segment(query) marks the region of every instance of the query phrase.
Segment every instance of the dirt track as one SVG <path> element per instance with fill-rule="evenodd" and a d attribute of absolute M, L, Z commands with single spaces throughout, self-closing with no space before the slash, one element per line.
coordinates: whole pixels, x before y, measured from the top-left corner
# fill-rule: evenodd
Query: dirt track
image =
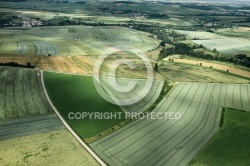
<path fill-rule="evenodd" d="M 39 133 L 47 132 L 55 130 L 63 129 L 64 127 L 62 123 L 58 117 L 57 118 L 56 114 L 48 114 L 44 115 L 40 115 L 26 118 L 22 118 L 14 120 L 4 122 L 0 122 L 0 141 L 8 139 L 20 137 L 34 134 Z"/>

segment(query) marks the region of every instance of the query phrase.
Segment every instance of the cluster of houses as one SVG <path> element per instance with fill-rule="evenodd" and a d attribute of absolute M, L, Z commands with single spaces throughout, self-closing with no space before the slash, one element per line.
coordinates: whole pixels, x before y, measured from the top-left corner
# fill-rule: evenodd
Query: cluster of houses
<path fill-rule="evenodd" d="M 23 21 L 23 27 L 28 27 L 37 26 L 41 26 L 44 24 L 39 20 L 34 19 L 27 21 Z"/>
<path fill-rule="evenodd" d="M 64 4 L 70 2 L 67 0 L 47 0 L 47 3 L 63 3 Z"/>

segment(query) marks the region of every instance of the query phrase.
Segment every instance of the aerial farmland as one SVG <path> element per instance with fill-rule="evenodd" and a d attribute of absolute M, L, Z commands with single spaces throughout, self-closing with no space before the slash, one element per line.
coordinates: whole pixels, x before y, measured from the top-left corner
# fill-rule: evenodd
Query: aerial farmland
<path fill-rule="evenodd" d="M 0 165 L 53 165 L 134 166 L 201 166 L 205 165 L 234 166 L 245 166 L 250 164 L 249 154 L 250 150 L 250 47 L 249 0 L 216 2 L 212 1 L 124 1 L 106 0 L 102 1 L 58 0 L 0 0 Z"/>
<path fill-rule="evenodd" d="M 108 136 L 90 145 L 111 165 L 143 165 L 147 164 L 152 165 L 186 165 L 194 156 L 213 136 L 218 131 L 222 107 L 233 108 L 243 110 L 250 111 L 249 95 L 250 85 L 241 85 L 227 84 L 229 85 L 198 83 L 179 83 L 171 94 L 171 95 L 163 99 L 159 105 L 154 109 L 152 113 L 157 112 L 178 112 L 182 114 L 182 118 L 180 120 L 176 121 L 170 119 L 164 120 L 160 119 L 152 120 L 147 118 L 139 120 Z M 246 98 L 244 99 L 240 97 L 240 93 L 245 93 Z M 149 149 L 153 151 L 155 153 L 148 153 Z"/>

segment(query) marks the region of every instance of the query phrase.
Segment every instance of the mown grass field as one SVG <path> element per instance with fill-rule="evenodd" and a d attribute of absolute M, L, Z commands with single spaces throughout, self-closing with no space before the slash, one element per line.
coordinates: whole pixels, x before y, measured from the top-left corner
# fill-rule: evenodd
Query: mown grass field
<path fill-rule="evenodd" d="M 188 165 L 216 165 L 223 166 L 250 165 L 250 160 L 249 156 L 250 152 L 250 127 L 249 123 L 250 119 L 250 112 L 244 112 L 230 109 L 226 109 L 224 115 L 224 125 L 220 128 L 218 133 L 208 144 Z"/>
<path fill-rule="evenodd" d="M 66 128 L 61 130 L 48 132 L 46 133 L 41 133 L 23 137 L 0 141 L 0 157 L 1 165 L 62 165 L 78 165 L 97 166 L 99 165 L 95 159 L 85 150 L 71 134 Z"/>
<path fill-rule="evenodd" d="M 129 28 L 113 26 L 100 27 L 78 26 L 68 26 L 60 27 L 48 26 L 46 27 L 20 28 L 4 28 L 0 29 L 0 54 L 25 54 L 48 55 L 73 56 L 86 55 L 97 56 L 105 52 L 106 49 L 114 47 L 118 45 L 128 45 L 140 49 L 144 52 L 157 48 L 159 44 L 159 40 L 153 37 L 149 37 L 150 34 L 145 32 L 139 31 Z"/>
<path fill-rule="evenodd" d="M 224 36 L 233 37 L 248 38 L 249 40 L 250 36 L 250 28 L 246 27 L 240 27 L 236 28 L 228 28 L 220 29 L 216 31 L 215 32 L 215 33 L 220 34 Z"/>
<path fill-rule="evenodd" d="M 44 72 L 44 80 L 46 88 L 51 99 L 53 103 L 63 117 L 68 123 L 83 139 L 90 138 L 116 125 L 125 120 L 124 113 L 122 118 L 112 119 L 90 119 L 89 116 L 84 119 L 78 119 L 70 120 L 68 116 L 69 112 L 97 112 L 101 113 L 110 112 L 108 113 L 115 112 L 119 112 L 123 113 L 123 111 L 116 105 L 111 104 L 106 101 L 99 95 L 94 86 L 92 78 L 93 77 L 87 76 L 71 75 L 54 73 L 48 72 Z"/>
<path fill-rule="evenodd" d="M 140 119 L 113 133 L 91 144 L 90 145 L 102 159 L 111 165 L 164 165 L 168 166 L 187 165 L 192 158 L 202 149 L 217 132 L 219 128 L 222 109 L 221 107 L 235 108 L 236 109 L 250 111 L 250 94 L 250 86 L 246 84 L 232 84 L 210 83 L 179 83 L 175 88 L 170 95 L 163 99 L 153 111 L 152 113 L 176 112 L 181 114 L 181 119 L 146 119 L 148 118 Z M 243 150 L 250 144 L 248 142 L 245 148 L 243 146 L 250 138 L 243 135 L 249 134 L 249 119 L 244 118 L 238 127 L 229 126 L 230 131 L 223 134 L 225 140 L 230 138 L 229 142 L 224 146 L 233 146 L 237 149 L 237 144 L 241 144 L 242 148 L 237 151 L 231 152 L 239 154 L 244 153 L 244 155 L 249 154 L 249 150 Z M 221 154 L 227 149 L 222 146 L 213 146 L 212 153 L 219 147 Z M 243 139 L 244 141 L 231 144 L 230 141 L 239 139 Z M 233 158 L 233 156 L 222 158 L 226 160 Z M 208 164 L 213 166 L 222 164 Z M 242 130 L 242 131 L 233 132 L 236 130 Z M 243 129 L 245 124 L 246 130 Z M 212 156 L 209 160 L 213 160 Z M 243 165 L 240 163 L 235 165 Z M 232 120 L 234 115 L 231 116 Z"/>
<path fill-rule="evenodd" d="M 247 36 L 246 37 L 242 36 L 237 38 L 234 36 L 227 37 L 222 35 L 217 34 L 208 32 L 192 31 L 176 31 L 178 32 L 186 35 L 193 39 L 196 38 L 196 39 L 191 41 L 195 43 L 196 44 L 201 45 L 201 44 L 205 46 L 207 48 L 211 50 L 213 50 L 215 47 L 219 52 L 226 53 L 233 53 L 249 51 L 249 47 L 250 45 L 248 40 L 246 40 Z M 230 32 L 233 34 L 234 34 L 234 32 Z"/>
<path fill-rule="evenodd" d="M 34 70 L 17 68 L 9 67 L 0 67 L 0 121 L 4 121 L 8 120 L 17 119 L 23 117 L 28 117 L 33 115 L 46 114 L 52 112 L 52 109 L 49 104 L 44 93 L 42 86 L 40 74 L 39 70 Z"/>
<path fill-rule="evenodd" d="M 174 62 L 169 62 L 169 61 L 162 63 L 166 66 L 161 66 L 159 70 L 162 75 L 169 79 L 174 81 L 175 82 L 211 82 L 236 83 L 243 83 L 248 84 L 249 82 L 249 78 L 248 78 L 228 72 L 220 70 L 213 68 L 191 64 L 178 62 L 178 61 L 176 58 Z"/>

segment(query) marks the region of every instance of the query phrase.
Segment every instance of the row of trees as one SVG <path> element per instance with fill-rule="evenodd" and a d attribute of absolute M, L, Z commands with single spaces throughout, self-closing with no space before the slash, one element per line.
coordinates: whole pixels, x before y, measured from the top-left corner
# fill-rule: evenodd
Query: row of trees
<path fill-rule="evenodd" d="M 215 55 L 207 54 L 203 51 L 195 51 L 194 48 L 184 43 L 175 43 L 172 48 L 165 48 L 162 50 L 161 51 L 159 56 L 159 60 L 163 59 L 168 56 L 174 54 L 179 54 L 186 55 L 199 58 L 210 60 L 215 60 L 220 61 L 233 63 L 239 65 L 245 66 L 246 67 L 250 67 L 250 57 L 249 57 L 245 54 L 238 54 L 233 56 L 229 56 L 217 54 Z M 213 50 L 213 52 L 216 52 L 216 50 Z M 200 47 L 202 47 L 201 45 Z"/>
<path fill-rule="evenodd" d="M 162 46 L 165 46 L 165 44 L 169 44 L 173 46 L 172 48 L 163 48 L 160 53 L 158 59 L 160 60 L 172 54 L 179 54 L 191 56 L 199 58 L 229 62 L 249 67 L 250 63 L 250 58 L 246 56 L 248 55 L 242 54 L 240 54 L 233 56 L 218 55 L 220 54 L 214 48 L 213 52 L 217 53 L 214 55 L 208 54 L 203 51 L 196 51 L 195 49 L 201 48 L 203 49 L 207 49 L 202 45 L 198 45 L 190 46 L 187 44 L 183 43 L 179 43 L 179 41 L 187 39 L 185 35 L 177 33 L 178 32 L 172 31 L 167 33 L 158 28 L 160 27 L 156 25 L 141 24 L 137 24 L 131 23 L 133 24 L 115 24 L 118 26 L 125 26 L 129 27 L 131 26 L 135 29 L 148 32 L 153 34 L 157 36 L 158 40 L 159 39 L 163 41 L 159 44 Z M 100 22 L 95 23 L 85 22 L 76 22 L 72 20 L 63 20 L 60 22 L 56 24 L 63 25 L 75 25 L 79 24 L 83 25 L 100 26 L 106 26 L 115 25 L 113 24 L 108 24 Z"/>
<path fill-rule="evenodd" d="M 158 39 L 161 40 L 160 46 L 164 46 L 163 47 L 167 44 L 169 44 L 173 46 L 174 47 L 168 48 L 163 48 L 160 53 L 158 59 L 161 60 L 172 54 L 179 54 L 200 58 L 210 60 L 214 60 L 232 63 L 238 65 L 247 66 L 245 67 L 250 67 L 250 57 L 249 57 L 245 54 L 237 54 L 233 56 L 221 54 L 215 49 L 212 50 L 214 54 L 205 53 L 204 51 L 200 50 L 195 50 L 197 49 L 201 49 L 206 50 L 206 48 L 202 45 L 195 45 L 191 46 L 187 44 L 179 42 L 187 39 L 184 34 L 180 34 L 174 31 L 169 32 L 165 32 L 160 30 L 156 27 L 151 28 L 147 29 L 147 31 L 156 35 L 157 35 Z M 136 29 L 140 30 L 142 29 L 138 27 Z"/>
<path fill-rule="evenodd" d="M 36 68 L 28 62 L 26 65 L 17 63 L 15 62 L 9 62 L 7 63 L 0 63 L 0 66 L 7 66 L 16 67 L 29 68 Z"/>
<path fill-rule="evenodd" d="M 159 57 L 160 60 L 165 58 L 170 55 L 175 54 L 179 54 L 191 56 L 199 58 L 208 59 L 215 59 L 215 56 L 211 55 L 212 54 L 207 54 L 203 51 L 196 51 L 193 49 L 203 47 L 202 45 L 200 46 L 192 47 L 184 43 L 174 43 L 172 48 L 165 48 L 162 50 L 161 51 Z"/>
<path fill-rule="evenodd" d="M 248 67 L 250 67 L 250 57 L 246 57 L 248 56 L 245 54 L 237 54 L 237 55 L 230 57 L 229 57 L 226 59 L 227 61 L 235 64 L 242 65 Z"/>

